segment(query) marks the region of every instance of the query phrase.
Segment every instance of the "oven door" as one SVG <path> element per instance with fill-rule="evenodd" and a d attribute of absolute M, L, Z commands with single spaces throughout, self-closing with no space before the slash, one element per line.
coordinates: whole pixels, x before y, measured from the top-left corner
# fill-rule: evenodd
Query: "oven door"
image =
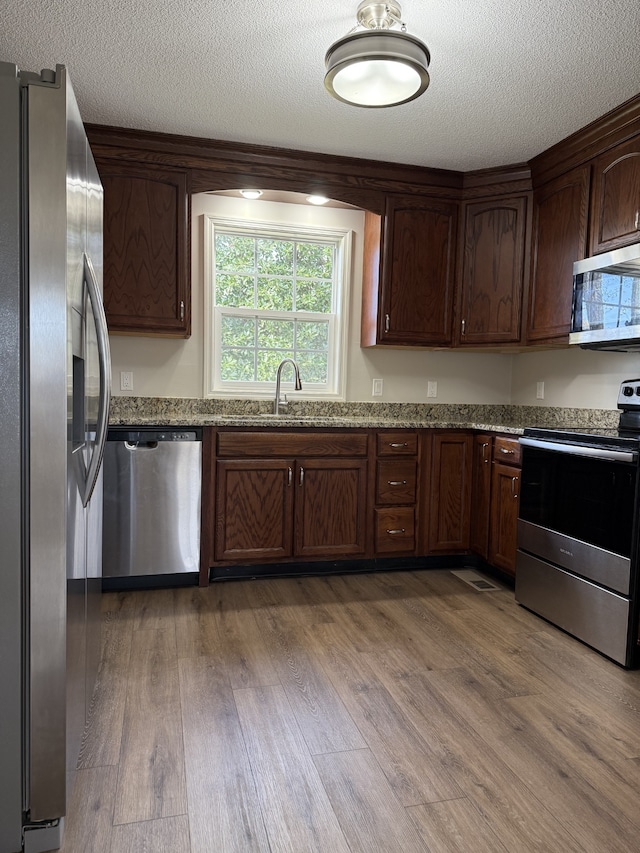
<path fill-rule="evenodd" d="M 622 664 L 630 666 L 630 645 L 632 561 L 638 463 L 636 453 L 597 447 L 585 447 L 523 437 L 516 579 L 516 598 L 520 603 Z"/>
<path fill-rule="evenodd" d="M 581 576 L 626 595 L 630 592 L 630 569 L 637 474 L 637 464 L 634 453 L 603 448 L 590 448 L 523 438 L 518 544 L 521 549 L 540 556 Z"/>

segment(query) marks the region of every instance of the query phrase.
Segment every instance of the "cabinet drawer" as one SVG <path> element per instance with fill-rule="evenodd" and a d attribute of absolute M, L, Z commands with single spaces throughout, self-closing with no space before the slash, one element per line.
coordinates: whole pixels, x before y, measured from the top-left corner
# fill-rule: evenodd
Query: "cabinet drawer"
<path fill-rule="evenodd" d="M 377 433 L 377 456 L 414 455 L 417 453 L 417 447 L 418 437 L 416 432 L 404 431 Z"/>
<path fill-rule="evenodd" d="M 217 439 L 217 452 L 219 457 L 241 458 L 246 457 L 269 457 L 288 458 L 297 456 L 316 457 L 326 456 L 337 457 L 365 457 L 367 453 L 367 435 L 363 433 L 334 433 L 328 432 L 318 433 L 310 431 L 290 433 L 278 430 L 265 432 L 240 431 L 219 433 Z"/>
<path fill-rule="evenodd" d="M 415 548 L 414 511 L 411 506 L 406 508 L 387 508 L 374 510 L 375 516 L 375 548 L 377 553 L 390 552 L 413 552 Z"/>
<path fill-rule="evenodd" d="M 416 497 L 416 481 L 417 477 L 415 460 L 382 460 L 377 462 L 376 495 L 376 504 L 414 504 Z"/>
<path fill-rule="evenodd" d="M 514 437 L 497 436 L 494 440 L 493 460 L 496 462 L 513 465 L 521 465 L 521 449 L 518 438 Z"/>

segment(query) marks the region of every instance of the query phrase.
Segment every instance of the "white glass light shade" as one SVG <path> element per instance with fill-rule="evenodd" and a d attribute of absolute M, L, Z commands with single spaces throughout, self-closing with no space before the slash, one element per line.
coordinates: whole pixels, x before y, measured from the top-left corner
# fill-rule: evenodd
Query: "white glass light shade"
<path fill-rule="evenodd" d="M 239 191 L 242 196 L 248 199 L 257 199 L 263 194 L 261 190 L 255 189 L 244 189 Z"/>
<path fill-rule="evenodd" d="M 306 201 L 314 205 L 320 206 L 325 204 L 330 200 L 326 197 L 321 195 L 313 194 L 306 197 Z"/>
<path fill-rule="evenodd" d="M 374 108 L 402 104 L 414 99 L 423 93 L 429 85 L 428 66 L 431 58 L 427 47 L 418 39 L 405 33 L 376 30 L 352 34 L 334 43 L 327 52 L 325 59 L 326 67 L 325 86 L 332 96 L 346 103 L 358 106 Z"/>

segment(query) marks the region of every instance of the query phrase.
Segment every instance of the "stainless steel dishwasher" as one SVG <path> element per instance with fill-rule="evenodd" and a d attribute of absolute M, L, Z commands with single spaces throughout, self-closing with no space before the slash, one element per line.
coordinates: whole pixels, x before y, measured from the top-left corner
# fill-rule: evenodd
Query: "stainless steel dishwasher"
<path fill-rule="evenodd" d="M 176 428 L 134 429 L 111 428 L 108 433 L 104 459 L 103 562 L 103 580 L 106 588 L 113 588 L 110 578 L 132 579 L 160 575 L 182 575 L 199 571 L 202 450 L 201 430 Z"/>

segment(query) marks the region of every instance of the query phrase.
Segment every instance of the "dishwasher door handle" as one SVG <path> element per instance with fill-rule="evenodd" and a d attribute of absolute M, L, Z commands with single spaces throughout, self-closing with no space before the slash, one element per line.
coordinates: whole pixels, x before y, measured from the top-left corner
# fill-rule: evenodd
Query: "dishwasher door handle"
<path fill-rule="evenodd" d="M 135 442 L 124 441 L 124 445 L 126 449 L 130 451 L 143 450 L 156 450 L 159 444 L 159 441 Z"/>

